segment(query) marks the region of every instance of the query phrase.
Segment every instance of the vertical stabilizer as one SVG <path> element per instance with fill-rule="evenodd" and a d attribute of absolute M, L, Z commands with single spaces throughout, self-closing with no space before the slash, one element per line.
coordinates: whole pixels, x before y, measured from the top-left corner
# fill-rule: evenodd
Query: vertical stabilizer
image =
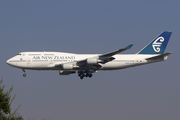
<path fill-rule="evenodd" d="M 172 32 L 165 31 L 163 32 L 151 42 L 141 50 L 136 54 L 163 54 L 165 50 L 169 40 L 172 33 Z"/>

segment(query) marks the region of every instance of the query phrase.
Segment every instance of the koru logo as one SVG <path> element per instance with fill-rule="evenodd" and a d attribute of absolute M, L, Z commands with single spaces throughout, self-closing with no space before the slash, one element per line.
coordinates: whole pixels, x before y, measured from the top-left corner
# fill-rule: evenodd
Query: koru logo
<path fill-rule="evenodd" d="M 164 40 L 164 38 L 163 37 L 159 37 L 153 42 L 152 46 L 155 52 L 160 52 L 161 48 L 160 50 L 161 45 Z"/>

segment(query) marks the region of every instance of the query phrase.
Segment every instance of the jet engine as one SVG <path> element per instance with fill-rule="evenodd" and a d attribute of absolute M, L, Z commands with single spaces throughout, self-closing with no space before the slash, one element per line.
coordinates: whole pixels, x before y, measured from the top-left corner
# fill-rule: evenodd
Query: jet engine
<path fill-rule="evenodd" d="M 87 64 L 97 64 L 98 63 L 98 59 L 96 58 L 87 58 L 86 60 Z"/>
<path fill-rule="evenodd" d="M 66 70 L 72 70 L 73 69 L 73 65 L 71 64 L 63 64 L 63 69 Z"/>

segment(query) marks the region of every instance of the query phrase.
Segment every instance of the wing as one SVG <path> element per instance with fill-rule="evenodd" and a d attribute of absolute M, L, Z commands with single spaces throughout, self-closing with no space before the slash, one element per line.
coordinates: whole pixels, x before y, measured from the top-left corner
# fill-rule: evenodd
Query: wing
<path fill-rule="evenodd" d="M 102 66 L 98 63 L 104 64 L 111 61 L 115 59 L 113 56 L 119 53 L 131 48 L 134 45 L 132 44 L 128 45 L 127 47 L 123 48 L 120 49 L 112 52 L 100 55 L 95 56 L 93 57 L 87 58 L 77 61 L 67 63 L 61 64 L 56 64 L 55 67 L 61 67 L 66 70 L 76 69 L 83 70 L 95 70 L 93 71 L 100 69 L 101 67 Z"/>
<path fill-rule="evenodd" d="M 127 46 L 128 47 L 122 48 L 121 49 L 108 53 L 104 54 L 99 56 L 100 59 L 105 59 L 109 57 L 113 56 L 119 53 L 131 48 L 133 45 L 134 44 L 131 44 Z"/>

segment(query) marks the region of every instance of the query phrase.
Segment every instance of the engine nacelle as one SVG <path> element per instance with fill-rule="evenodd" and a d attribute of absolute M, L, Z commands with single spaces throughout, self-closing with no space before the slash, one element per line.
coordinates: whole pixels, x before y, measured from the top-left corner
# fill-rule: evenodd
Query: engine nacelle
<path fill-rule="evenodd" d="M 98 63 L 98 59 L 96 58 L 87 58 L 86 60 L 87 64 L 97 64 Z"/>
<path fill-rule="evenodd" d="M 77 72 L 74 71 L 59 71 L 59 74 L 62 75 L 67 75 L 72 74 Z"/>
<path fill-rule="evenodd" d="M 66 70 L 72 70 L 73 69 L 73 65 L 71 64 L 63 64 L 63 69 Z"/>

